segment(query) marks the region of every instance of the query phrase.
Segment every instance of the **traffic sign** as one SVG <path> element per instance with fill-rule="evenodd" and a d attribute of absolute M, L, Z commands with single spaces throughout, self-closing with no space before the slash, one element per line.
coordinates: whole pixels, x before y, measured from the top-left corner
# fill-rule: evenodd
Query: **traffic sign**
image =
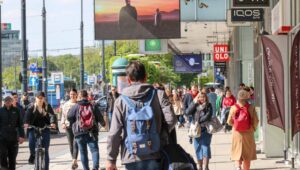
<path fill-rule="evenodd" d="M 37 77 L 29 77 L 29 86 L 38 86 L 39 82 Z"/>
<path fill-rule="evenodd" d="M 37 63 L 32 63 L 31 65 L 30 63 L 29 70 L 33 72 L 37 67 Z"/>

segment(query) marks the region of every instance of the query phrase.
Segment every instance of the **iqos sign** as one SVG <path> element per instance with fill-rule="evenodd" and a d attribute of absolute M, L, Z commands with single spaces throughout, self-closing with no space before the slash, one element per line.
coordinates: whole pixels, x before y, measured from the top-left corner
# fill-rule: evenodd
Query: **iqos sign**
<path fill-rule="evenodd" d="M 231 11 L 231 18 L 232 22 L 237 21 L 245 21 L 252 22 L 259 21 L 263 21 L 264 17 L 264 9 L 260 8 L 259 9 L 249 8 L 232 8 Z"/>

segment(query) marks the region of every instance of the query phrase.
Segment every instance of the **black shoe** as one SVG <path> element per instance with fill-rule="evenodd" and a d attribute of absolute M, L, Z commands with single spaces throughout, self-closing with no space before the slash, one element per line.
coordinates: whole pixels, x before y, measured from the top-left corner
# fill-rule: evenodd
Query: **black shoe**
<path fill-rule="evenodd" d="M 189 143 L 192 144 L 193 143 L 193 139 L 191 138 L 189 138 Z"/>
<path fill-rule="evenodd" d="M 35 156 L 31 155 L 30 156 L 28 162 L 30 164 L 34 164 Z"/>

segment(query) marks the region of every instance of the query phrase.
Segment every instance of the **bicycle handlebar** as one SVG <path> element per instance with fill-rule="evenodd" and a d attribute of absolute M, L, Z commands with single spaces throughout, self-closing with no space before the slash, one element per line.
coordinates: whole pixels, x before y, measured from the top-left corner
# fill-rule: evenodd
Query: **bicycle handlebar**
<path fill-rule="evenodd" d="M 49 126 L 45 126 L 41 128 L 42 127 L 38 127 L 31 125 L 27 127 L 30 129 L 31 128 L 39 130 L 44 130 L 48 128 L 51 129 L 53 127 Z"/>

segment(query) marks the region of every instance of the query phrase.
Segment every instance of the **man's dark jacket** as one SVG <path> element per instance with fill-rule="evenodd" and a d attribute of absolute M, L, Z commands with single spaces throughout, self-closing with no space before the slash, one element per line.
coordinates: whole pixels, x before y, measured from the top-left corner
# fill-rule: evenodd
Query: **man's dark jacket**
<path fill-rule="evenodd" d="M 18 108 L 12 106 L 10 109 L 8 109 L 4 106 L 5 107 L 0 108 L 0 140 L 12 141 L 16 141 L 18 140 L 17 138 L 18 136 L 24 138 L 25 134 L 24 136 L 23 122 Z"/>
<path fill-rule="evenodd" d="M 110 92 L 107 99 L 108 101 L 108 106 L 107 113 L 112 113 L 113 111 L 115 100 L 119 97 L 119 93 L 116 92 L 115 97 L 115 99 L 113 96 L 111 92 Z"/>

